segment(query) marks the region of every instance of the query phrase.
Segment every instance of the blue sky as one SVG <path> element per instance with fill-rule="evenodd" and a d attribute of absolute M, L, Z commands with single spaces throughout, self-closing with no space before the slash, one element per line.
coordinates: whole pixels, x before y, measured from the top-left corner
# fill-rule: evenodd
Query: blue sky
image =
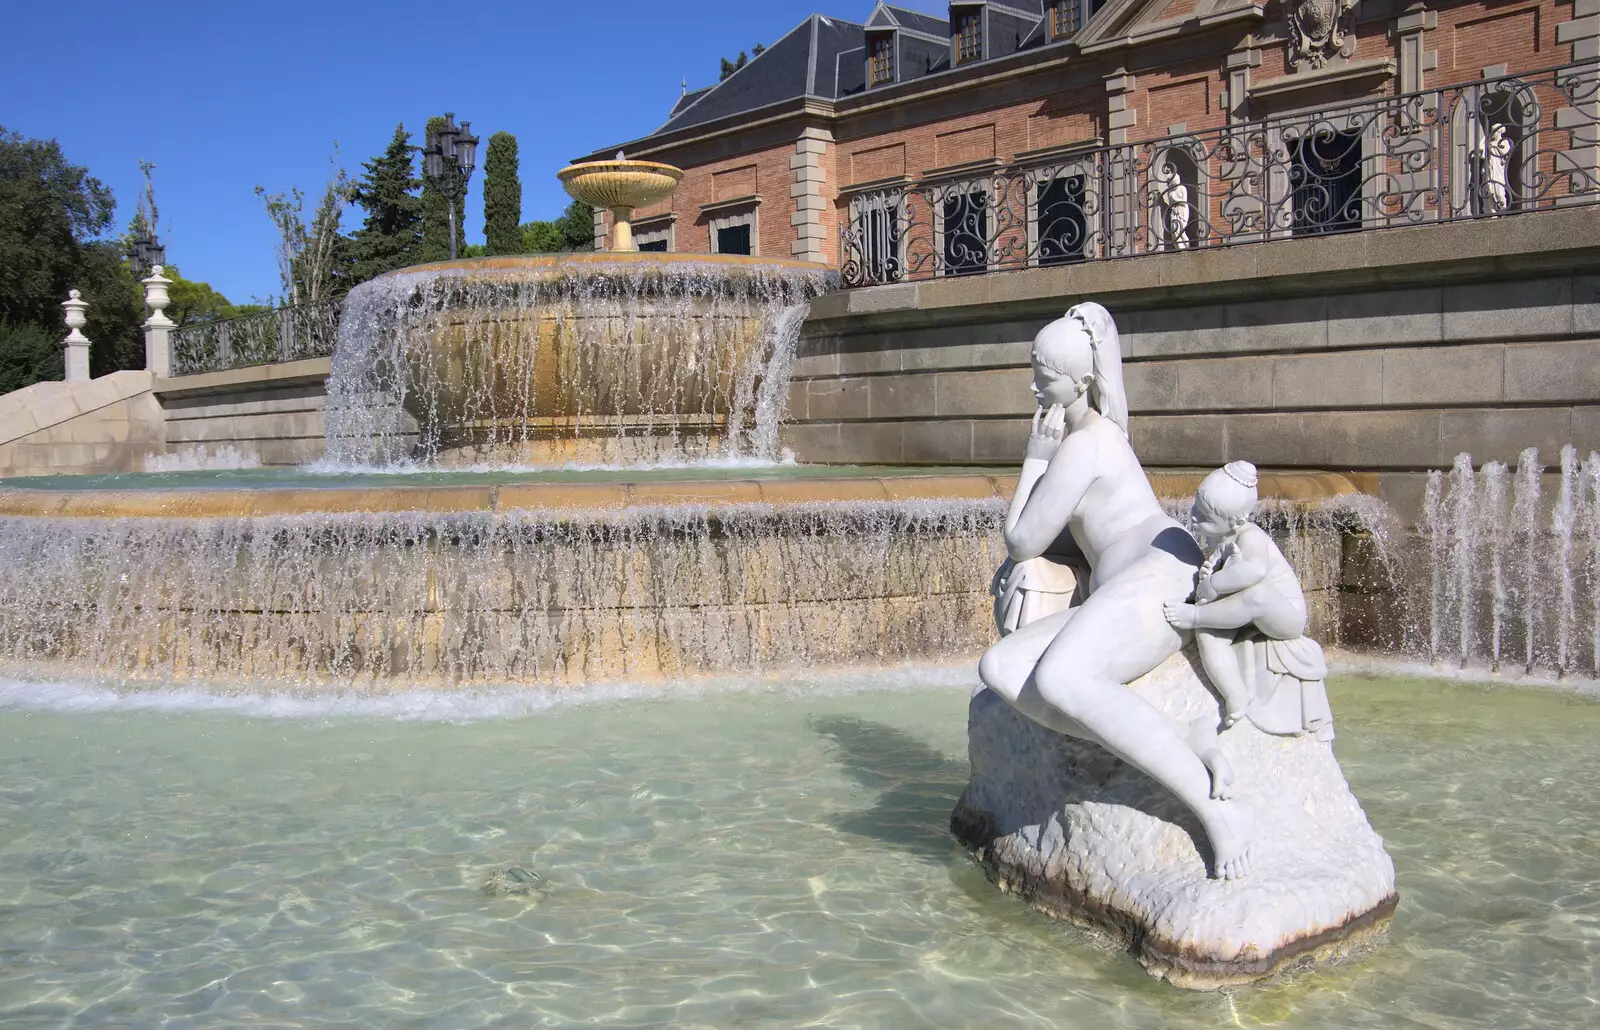
<path fill-rule="evenodd" d="M 398 121 L 417 133 L 428 115 L 452 110 L 482 138 L 502 129 L 519 137 L 525 220 L 557 216 L 567 200 L 553 174 L 574 156 L 646 134 L 662 122 L 686 78 L 691 88 L 715 82 L 720 59 L 760 42 L 770 44 L 813 12 L 862 22 L 875 4 L 870 0 L 607 0 L 600 3 L 490 0 L 457 4 L 406 0 L 277 0 L 39 3 L 6 3 L 7 58 L 0 65 L 0 125 L 30 137 L 58 138 L 67 156 L 113 187 L 119 232 L 137 204 L 140 158 L 152 160 L 168 257 L 190 277 L 206 280 L 237 302 L 278 292 L 274 230 L 253 190 L 257 183 L 274 192 L 297 185 L 314 196 L 326 182 L 335 140 L 342 164 L 353 173 L 385 147 Z M 481 240 L 481 168 L 468 201 L 468 240 Z M 942 12 L 946 4 L 913 0 L 902 7 Z"/>

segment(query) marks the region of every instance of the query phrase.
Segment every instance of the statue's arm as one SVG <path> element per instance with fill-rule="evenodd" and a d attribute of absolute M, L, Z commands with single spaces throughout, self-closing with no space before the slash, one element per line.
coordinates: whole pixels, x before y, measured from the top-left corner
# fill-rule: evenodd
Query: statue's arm
<path fill-rule="evenodd" d="M 1094 444 L 1087 434 L 1068 435 L 1048 462 L 1033 457 L 1025 461 L 1007 521 L 1005 539 L 1008 554 L 1015 561 L 1025 561 L 1046 553 L 1062 534 L 1094 480 Z"/>
<path fill-rule="evenodd" d="M 1208 578 L 1213 588 L 1219 595 L 1233 594 L 1263 582 L 1272 568 L 1270 549 L 1275 546 L 1263 531 L 1252 527 L 1239 535 L 1234 556 Z"/>

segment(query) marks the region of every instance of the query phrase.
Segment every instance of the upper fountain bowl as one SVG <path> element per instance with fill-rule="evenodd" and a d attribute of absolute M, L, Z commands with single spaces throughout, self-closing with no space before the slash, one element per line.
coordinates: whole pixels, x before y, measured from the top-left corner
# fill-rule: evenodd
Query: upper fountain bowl
<path fill-rule="evenodd" d="M 560 171 L 557 176 L 571 196 L 592 206 L 612 210 L 619 208 L 631 209 L 646 206 L 669 197 L 676 189 L 684 174 L 682 170 L 662 163 L 632 160 L 609 160 L 571 165 Z"/>

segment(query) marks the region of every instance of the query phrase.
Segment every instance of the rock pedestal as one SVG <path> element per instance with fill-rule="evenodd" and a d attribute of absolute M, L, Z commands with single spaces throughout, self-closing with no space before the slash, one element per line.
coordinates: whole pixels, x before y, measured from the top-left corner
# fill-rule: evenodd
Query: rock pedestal
<path fill-rule="evenodd" d="M 1311 736 L 1269 736 L 1245 720 L 1222 734 L 1223 748 L 1233 767 L 1235 797 L 1225 804 L 1248 807 L 1255 824 L 1255 848 L 1249 877 L 1229 882 L 1208 878 L 1209 846 L 1197 820 L 1166 789 L 1100 747 L 1056 734 L 1019 714 L 992 691 L 982 690 L 972 699 L 969 716 L 971 780 L 952 817 L 952 832 L 977 856 L 993 881 L 1052 915 L 1104 929 L 1121 939 L 1152 974 L 1184 987 L 1206 989 L 1261 979 L 1289 967 L 1336 958 L 1387 925 L 1397 902 L 1394 865 L 1345 781 L 1330 744 Z M 1128 688 L 1183 722 L 1217 713 L 1218 705 L 1192 652 L 1175 656 Z"/>

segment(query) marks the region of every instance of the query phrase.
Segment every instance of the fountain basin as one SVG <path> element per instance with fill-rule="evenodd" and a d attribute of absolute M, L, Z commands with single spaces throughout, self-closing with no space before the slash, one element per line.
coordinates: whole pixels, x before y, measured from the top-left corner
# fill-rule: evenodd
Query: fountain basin
<path fill-rule="evenodd" d="M 764 431 L 763 445 L 774 447 L 787 371 L 808 299 L 831 287 L 831 274 L 810 263 L 731 256 L 593 253 L 487 258 L 435 263 L 388 274 L 354 290 L 345 310 L 330 388 L 330 444 L 385 449 L 383 427 L 372 424 L 373 395 L 394 397 L 420 428 L 419 456 L 437 465 L 627 462 L 698 458 L 754 441 L 745 437 Z"/>
<path fill-rule="evenodd" d="M 940 474 L 779 468 L 724 478 L 684 479 L 673 473 L 415 474 L 341 478 L 262 472 L 232 476 L 202 473 L 53 480 L 0 490 L 0 563 L 11 571 L 0 583 L 0 673 L 216 683 L 226 690 L 273 680 L 310 692 L 570 684 L 976 656 L 994 637 L 988 583 L 1003 554 L 999 531 L 1015 477 L 963 469 Z M 1295 531 L 1285 546 L 1305 582 L 1315 619 L 1326 639 L 1336 640 L 1342 540 L 1337 530 Z M 1343 496 L 1354 488 L 1343 477 L 1291 474 L 1263 484 L 1286 494 Z M 1176 474 L 1157 482 L 1178 497 L 1195 476 Z"/>

